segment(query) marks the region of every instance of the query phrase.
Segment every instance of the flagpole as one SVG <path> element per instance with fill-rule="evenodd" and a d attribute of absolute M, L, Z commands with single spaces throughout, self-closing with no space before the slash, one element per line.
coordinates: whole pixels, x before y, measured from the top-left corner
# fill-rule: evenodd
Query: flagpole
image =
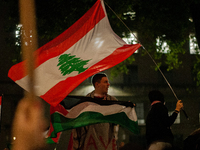
<path fill-rule="evenodd" d="M 172 87 L 163 73 L 160 69 L 160 68 L 153 58 L 147 50 L 141 43 L 138 38 L 130 29 L 121 19 L 109 5 L 105 2 L 104 2 L 109 8 L 116 16 L 124 25 L 135 38 L 136 38 L 138 42 L 141 46 L 146 52 L 149 56 L 158 69 L 161 74 L 171 90 L 177 101 L 179 100 L 177 96 Z M 182 109 L 182 110 L 186 118 L 189 120 L 189 118 L 187 114 L 183 108 Z"/>
<path fill-rule="evenodd" d="M 37 48 L 38 46 L 37 42 L 36 21 L 34 0 L 19 0 L 19 4 L 20 20 L 21 25 L 22 23 L 21 34 L 21 40 L 22 46 L 21 44 L 22 52 L 22 59 L 26 61 L 26 65 L 24 69 L 29 75 L 28 83 L 29 87 L 29 92 L 24 92 L 25 97 L 27 97 L 32 100 L 35 99 L 34 81 L 34 69 L 35 63 L 34 52 Z"/>

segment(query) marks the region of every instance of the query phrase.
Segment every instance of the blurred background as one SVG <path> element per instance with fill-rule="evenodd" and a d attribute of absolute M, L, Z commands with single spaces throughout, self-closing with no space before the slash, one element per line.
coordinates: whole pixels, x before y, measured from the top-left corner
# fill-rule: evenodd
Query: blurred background
<path fill-rule="evenodd" d="M 150 53 L 171 85 L 178 98 L 183 101 L 185 110 L 189 117 L 188 121 L 182 111 L 172 127 L 172 131 L 175 137 L 175 146 L 183 148 L 183 141 L 187 136 L 200 127 L 200 91 L 199 87 L 200 83 L 200 61 L 199 38 L 200 24 L 197 18 L 200 14 L 200 2 L 193 0 L 189 1 L 183 0 L 178 0 L 174 1 L 170 0 L 165 1 L 153 0 L 129 0 L 123 1 L 109 0 L 105 0 L 105 6 L 111 26 L 116 33 L 129 44 L 140 42 L 146 49 L 141 48 L 125 61 L 114 67 L 105 71 L 110 79 L 110 83 L 109 94 L 116 97 L 118 100 L 136 102 L 136 110 L 140 131 L 140 135 L 135 135 L 124 128 L 120 127 L 118 138 L 118 143 L 125 142 L 126 149 L 137 148 L 145 149 L 145 119 L 150 107 L 150 103 L 148 99 L 148 91 L 155 89 L 160 90 L 165 96 L 166 105 L 170 113 L 173 112 L 177 101 L 171 90 L 153 62 L 151 58 L 147 55 L 146 50 Z M 23 96 L 23 89 L 20 87 L 7 76 L 10 67 L 21 61 L 21 42 L 20 38 L 22 26 L 19 21 L 19 12 L 18 1 L 14 0 L 7 1 L 1 0 L 0 5 L 0 61 L 0 93 L 2 97 L 0 129 L 0 149 L 4 149 L 10 143 L 12 138 L 10 134 L 12 122 L 17 104 Z M 79 2 L 70 0 L 42 0 L 44 1 L 35 0 L 36 12 L 37 28 L 39 47 L 45 44 L 63 32 L 82 16 L 96 1 L 94 0 L 79 0 Z M 93 90 L 90 77 L 78 86 L 70 95 L 75 96 L 84 96 L 88 93 Z M 50 145 L 47 149 L 67 149 L 69 139 L 70 131 L 64 131 L 58 145 Z M 45 115 L 48 120 L 50 119 L 49 110 L 49 105 L 44 100 L 45 110 Z M 125 27 L 119 18 L 128 26 L 130 30 Z M 108 6 L 112 8 L 118 16 L 113 13 Z"/>

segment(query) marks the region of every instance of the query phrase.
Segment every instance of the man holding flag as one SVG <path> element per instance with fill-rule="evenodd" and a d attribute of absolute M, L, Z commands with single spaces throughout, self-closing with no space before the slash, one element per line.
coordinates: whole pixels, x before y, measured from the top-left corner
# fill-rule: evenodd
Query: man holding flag
<path fill-rule="evenodd" d="M 172 133 L 170 127 L 175 121 L 177 117 L 178 114 L 183 107 L 183 102 L 182 104 L 181 100 L 177 101 L 176 107 L 175 110 L 172 115 L 169 116 L 167 107 L 165 105 L 164 96 L 160 91 L 154 90 L 152 91 L 150 91 L 148 96 L 151 103 L 151 108 L 147 116 L 146 123 L 146 136 L 147 146 L 149 147 L 148 150 L 156 149 L 161 150 L 166 149 L 164 148 L 172 149 L 173 145 L 173 138 L 174 138 Z"/>
<path fill-rule="evenodd" d="M 116 140 L 116 136 L 117 130 L 118 126 L 113 124 L 107 123 L 101 123 L 99 124 L 89 125 L 89 126 L 77 128 L 72 130 L 73 142 L 73 150 L 115 150 L 117 149 Z M 92 83 L 95 89 L 95 90 L 85 96 L 95 98 L 100 98 L 104 100 L 117 100 L 115 97 L 108 95 L 109 81 L 105 73 L 99 73 L 95 75 L 94 75 L 92 79 Z M 72 142 L 71 140 L 70 143 Z"/>

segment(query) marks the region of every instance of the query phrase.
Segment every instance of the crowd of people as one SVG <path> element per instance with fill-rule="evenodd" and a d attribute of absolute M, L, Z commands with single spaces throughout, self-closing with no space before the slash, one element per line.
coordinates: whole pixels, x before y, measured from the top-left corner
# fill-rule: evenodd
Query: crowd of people
<path fill-rule="evenodd" d="M 33 101 L 25 98 L 20 101 L 18 105 L 13 123 L 12 134 L 13 137 L 16 137 L 16 140 L 12 142 L 12 150 L 28 150 L 43 149 L 46 145 L 44 133 L 48 125 L 44 117 L 44 109 L 42 103 L 38 100 Z M 172 132 L 170 127 L 176 119 L 178 114 L 184 106 L 181 100 L 177 101 L 173 114 L 169 116 L 167 108 L 165 104 L 164 96 L 160 91 L 154 90 L 150 91 L 148 96 L 151 103 L 151 108 L 147 116 L 146 121 L 146 150 L 174 150 L 174 140 Z M 79 128 L 72 130 L 73 139 L 73 144 L 70 150 L 113 150 L 122 149 L 126 146 L 123 142 L 121 145 L 117 146 L 117 137 L 118 125 L 110 123 L 101 123 Z M 116 98 L 108 94 L 108 89 L 110 85 L 107 75 L 103 73 L 99 73 L 94 75 L 92 79 L 92 83 L 95 90 L 85 96 L 95 98 L 96 97 L 100 98 L 104 100 L 117 100 Z M 186 139 L 185 144 L 185 150 L 189 150 L 188 147 L 192 149 L 190 144 L 193 144 L 195 150 L 200 149 L 200 140 L 199 136 L 200 130 L 197 130 Z"/>

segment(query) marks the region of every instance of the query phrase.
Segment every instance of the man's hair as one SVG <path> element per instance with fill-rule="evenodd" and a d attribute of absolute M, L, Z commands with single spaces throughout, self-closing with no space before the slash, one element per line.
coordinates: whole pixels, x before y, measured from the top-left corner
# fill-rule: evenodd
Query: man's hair
<path fill-rule="evenodd" d="M 152 102 L 157 100 L 158 101 L 162 101 L 160 102 L 164 103 L 164 96 L 161 92 L 157 90 L 152 90 L 154 91 L 150 91 L 148 95 L 150 101 L 152 104 Z"/>
<path fill-rule="evenodd" d="M 107 77 L 108 76 L 104 73 L 98 73 L 94 75 L 93 74 L 92 80 L 91 80 L 94 87 L 95 87 L 95 83 L 98 82 L 100 82 L 103 77 Z"/>

